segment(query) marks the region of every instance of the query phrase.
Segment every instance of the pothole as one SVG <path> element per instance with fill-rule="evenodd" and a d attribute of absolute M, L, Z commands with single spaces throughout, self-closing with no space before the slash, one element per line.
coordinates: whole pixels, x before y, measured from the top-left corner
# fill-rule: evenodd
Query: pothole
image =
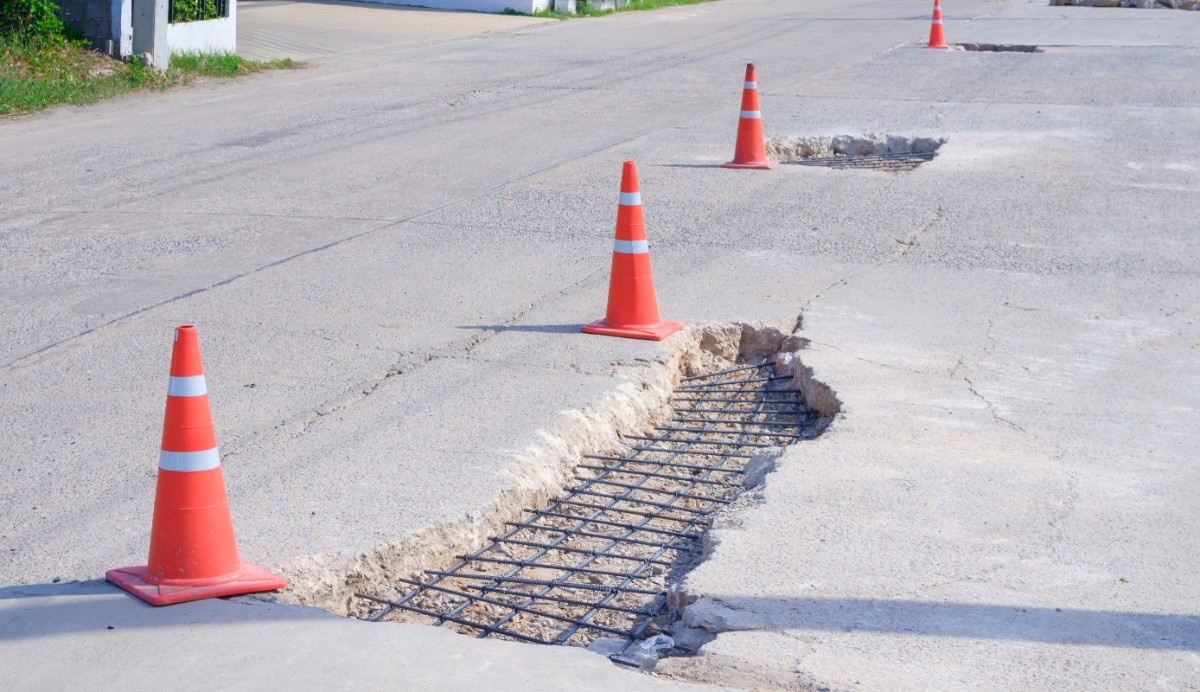
<path fill-rule="evenodd" d="M 908 172 L 933 159 L 946 140 L 942 138 L 868 134 L 858 136 L 844 135 L 797 138 L 774 137 L 766 142 L 767 156 L 783 163 L 844 169 L 864 169 L 891 172 Z"/>
<path fill-rule="evenodd" d="M 411 578 L 395 576 L 360 588 L 352 611 L 370 621 L 430 623 L 470 635 L 546 644 L 586 646 L 626 665 L 649 668 L 663 655 L 693 654 L 708 637 L 682 628 L 676 616 L 686 604 L 676 586 L 701 559 L 706 528 L 746 488 L 760 484 L 786 446 L 818 437 L 841 408 L 834 394 L 812 379 L 797 357 L 804 341 L 773 329 L 729 325 L 683 334 L 677 343 L 689 342 L 673 360 L 676 369 L 669 405 L 620 436 L 618 445 L 582 453 L 564 490 L 537 508 L 520 510 L 478 549 L 442 560 L 446 568 L 425 568 Z"/>
<path fill-rule="evenodd" d="M 1157 8 L 1189 10 L 1200 10 L 1200 0 L 1050 0 L 1050 6 L 1075 6 L 1132 8 L 1151 9 Z"/>
<path fill-rule="evenodd" d="M 962 43 L 956 45 L 966 51 L 983 52 L 1013 52 L 1036 53 L 1042 52 L 1041 48 L 1036 45 L 1006 44 L 974 43 Z"/>

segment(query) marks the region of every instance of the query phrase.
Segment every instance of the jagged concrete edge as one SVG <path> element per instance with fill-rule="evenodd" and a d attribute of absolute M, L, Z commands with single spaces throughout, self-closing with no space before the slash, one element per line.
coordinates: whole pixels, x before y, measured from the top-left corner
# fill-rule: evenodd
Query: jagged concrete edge
<path fill-rule="evenodd" d="M 766 150 L 769 158 L 783 162 L 793 161 L 805 158 L 841 155 L 871 155 L 917 153 L 934 153 L 948 140 L 944 137 L 885 135 L 868 133 L 861 135 L 822 135 L 807 137 L 794 137 L 774 136 L 766 141 Z"/>
<path fill-rule="evenodd" d="M 833 388 L 818 378 L 814 368 L 804 363 L 801 356 L 802 350 L 808 346 L 808 340 L 794 335 L 792 341 L 783 343 L 784 349 L 776 357 L 776 374 L 792 374 L 795 388 L 801 391 L 808 405 L 821 415 L 822 435 L 834 426 L 844 408 L 844 404 Z M 701 629 L 715 635 L 727 632 L 765 629 L 760 618 L 745 616 L 717 599 L 694 592 L 686 577 L 674 593 L 675 617 L 688 627 Z M 770 472 L 766 472 L 758 488 L 744 494 L 732 505 L 717 515 L 704 537 L 703 560 L 707 560 L 720 548 L 725 528 L 736 526 L 739 511 L 748 504 L 761 502 L 761 489 L 769 482 Z M 775 465 L 786 462 L 789 455 L 804 453 L 806 448 L 794 446 L 763 450 L 762 457 L 772 457 Z M 679 675 L 686 678 L 686 671 L 678 671 Z"/>

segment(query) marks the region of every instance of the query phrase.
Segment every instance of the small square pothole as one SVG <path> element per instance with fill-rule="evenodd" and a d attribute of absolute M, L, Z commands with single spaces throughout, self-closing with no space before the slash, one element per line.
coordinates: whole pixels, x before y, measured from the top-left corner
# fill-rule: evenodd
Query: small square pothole
<path fill-rule="evenodd" d="M 957 47 L 967 51 L 976 52 L 1009 52 L 1040 53 L 1044 51 L 1037 45 L 1019 44 L 966 43 L 956 44 Z"/>
<path fill-rule="evenodd" d="M 820 136 L 804 138 L 774 137 L 767 141 L 766 148 L 769 157 L 782 163 L 843 169 L 859 169 L 898 173 L 911 171 L 934 158 L 942 145 L 946 142 L 944 138 L 865 134 L 856 136 L 852 135 Z"/>

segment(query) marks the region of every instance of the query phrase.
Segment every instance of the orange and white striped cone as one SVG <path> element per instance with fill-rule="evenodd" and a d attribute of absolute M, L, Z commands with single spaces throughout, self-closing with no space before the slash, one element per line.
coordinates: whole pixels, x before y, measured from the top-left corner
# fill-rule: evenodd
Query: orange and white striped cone
<path fill-rule="evenodd" d="M 778 164 L 767 158 L 758 92 L 755 66 L 748 63 L 746 72 L 734 159 L 723 166 L 727 168 L 738 169 L 771 169 Z"/>
<path fill-rule="evenodd" d="M 186 325 L 176 328 L 172 356 L 148 560 L 148 565 L 108 570 L 105 579 L 156 606 L 196 600 L 287 588 L 286 580 L 239 558 L 220 462 L 195 326 Z"/>
<path fill-rule="evenodd" d="M 942 49 L 950 49 L 945 40 L 940 0 L 934 0 L 934 5 L 929 42 L 925 48 Z"/>
<path fill-rule="evenodd" d="M 636 168 L 634 161 L 626 161 L 623 165 L 621 188 L 615 235 L 607 312 L 605 318 L 584 326 L 581 330 L 586 333 L 660 341 L 681 329 L 685 326 L 681 322 L 661 320 L 657 305 Z"/>

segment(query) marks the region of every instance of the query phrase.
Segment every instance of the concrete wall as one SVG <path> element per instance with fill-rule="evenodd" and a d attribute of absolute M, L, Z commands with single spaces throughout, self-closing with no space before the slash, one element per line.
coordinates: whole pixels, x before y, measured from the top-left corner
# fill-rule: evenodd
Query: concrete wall
<path fill-rule="evenodd" d="M 497 13 L 509 9 L 528 14 L 547 8 L 552 0 L 373 0 L 384 4 L 409 5 L 440 9 L 470 10 L 475 11 Z"/>
<path fill-rule="evenodd" d="M 201 52 L 210 53 L 236 53 L 236 0 L 229 0 L 229 16 L 224 18 L 200 21 L 169 24 L 167 28 L 167 38 L 169 49 L 172 54 Z"/>
<path fill-rule="evenodd" d="M 112 40 L 114 55 L 125 58 L 132 54 L 132 0 L 59 0 L 60 15 L 69 26 L 82 32 L 93 45 L 105 50 L 107 40 Z M 221 19 L 175 24 L 168 24 L 167 29 L 169 52 L 236 52 L 236 0 L 229 0 L 229 16 Z"/>
<path fill-rule="evenodd" d="M 115 39 L 112 32 L 113 20 L 113 0 L 59 0 L 60 9 L 59 14 L 68 26 L 82 32 L 94 46 L 104 48 L 106 40 Z"/>

